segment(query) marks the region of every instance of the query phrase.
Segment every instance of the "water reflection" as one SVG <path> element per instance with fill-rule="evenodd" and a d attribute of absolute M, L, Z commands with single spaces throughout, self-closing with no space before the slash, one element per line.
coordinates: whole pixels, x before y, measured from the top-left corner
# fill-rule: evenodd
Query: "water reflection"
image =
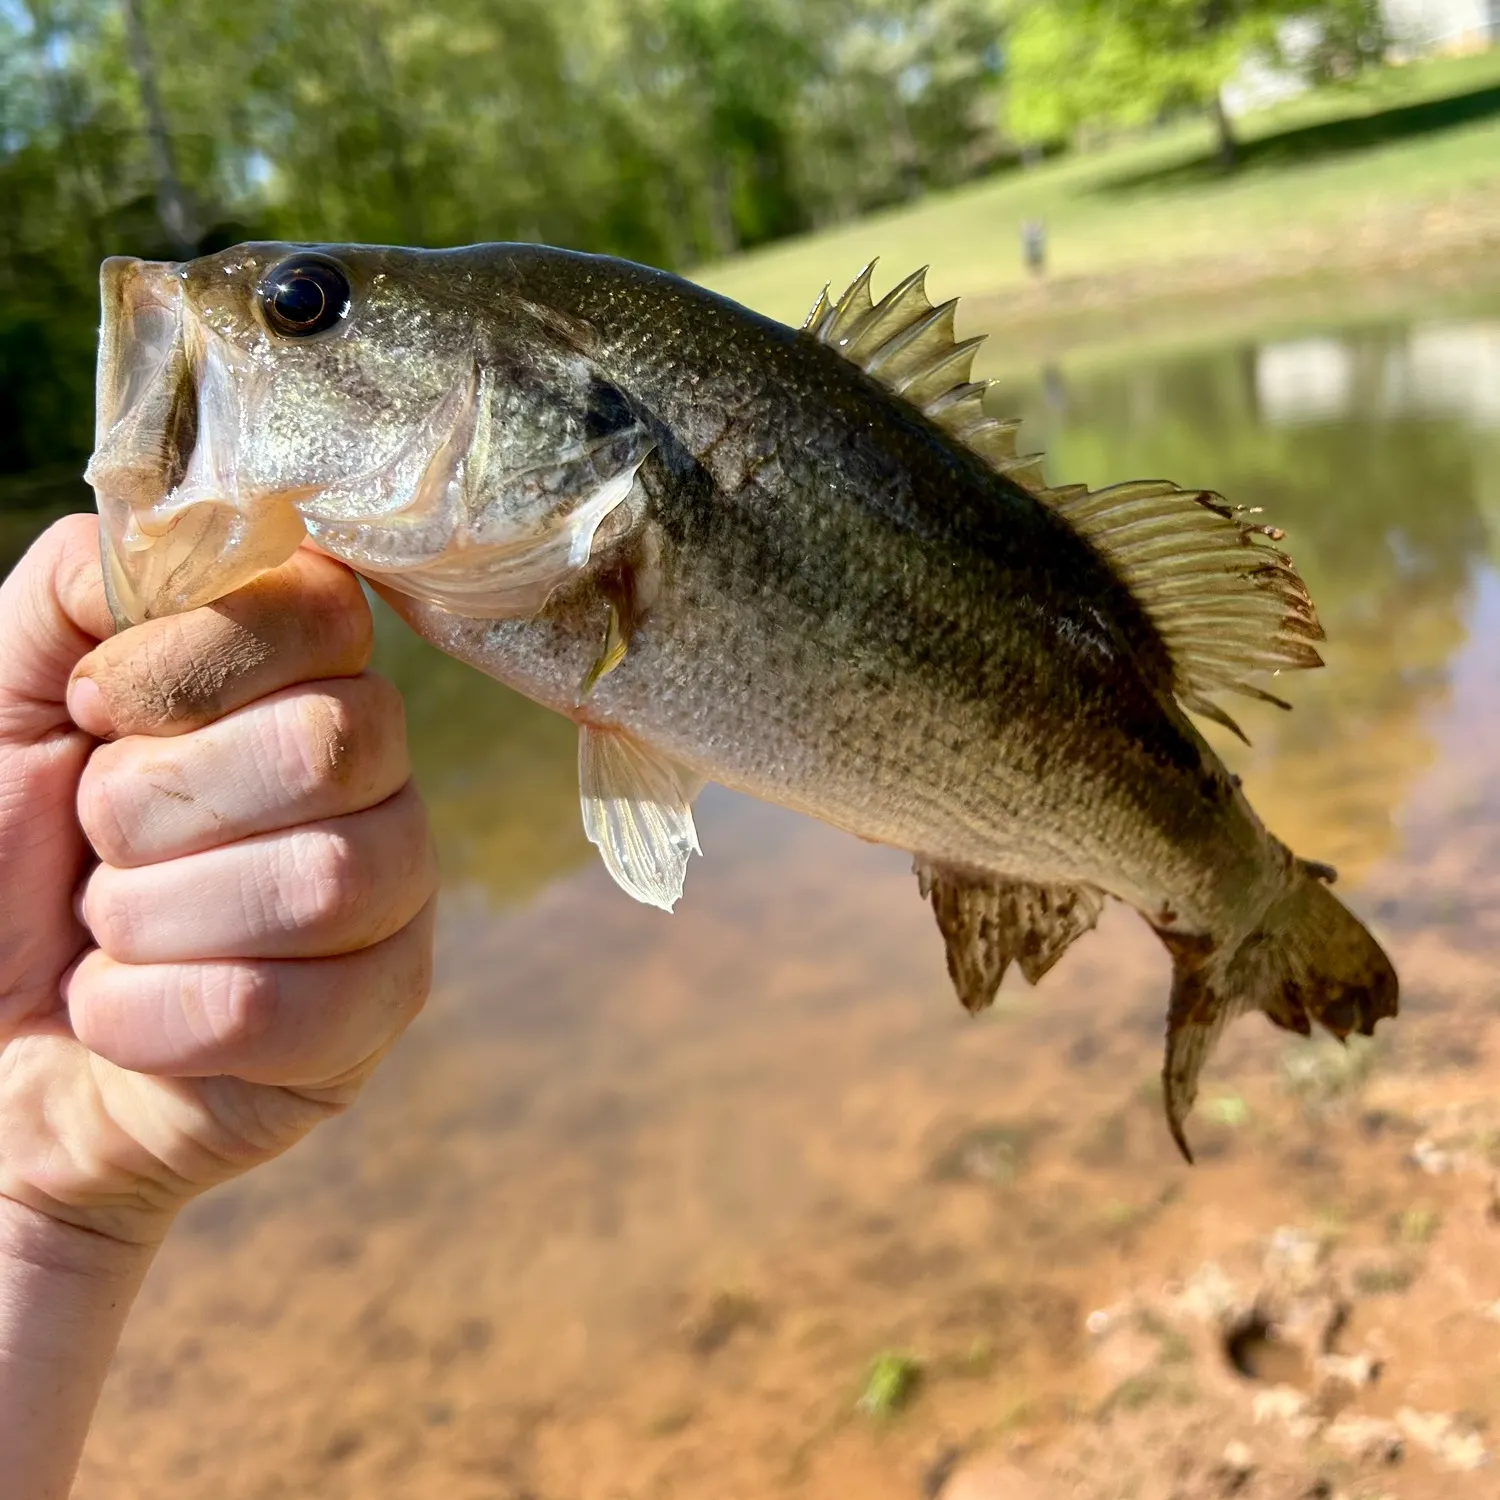
<path fill-rule="evenodd" d="M 404 697 L 414 764 L 429 807 L 450 884 L 477 882 L 502 901 L 528 895 L 593 854 L 582 833 L 577 792 L 576 731 L 569 722 L 455 663 L 411 634 L 387 607 L 375 600 L 377 630 L 374 666 L 400 684 Z"/>
<path fill-rule="evenodd" d="M 1268 423 L 1278 424 L 1347 419 L 1361 413 L 1393 418 L 1424 416 L 1457 419 L 1475 429 L 1500 430 L 1500 323 L 1475 322 L 1457 325 L 1419 325 L 1401 333 L 1343 337 L 1317 336 L 1265 344 L 1255 352 L 1255 382 L 1260 411 Z"/>
<path fill-rule="evenodd" d="M 1142 923 L 1116 907 L 1035 992 L 1009 980 L 993 1015 L 971 1024 L 951 1000 L 937 936 L 902 857 L 711 788 L 700 806 L 703 848 L 676 917 L 638 909 L 612 887 L 578 835 L 572 731 L 384 623 L 379 658 L 406 690 L 418 772 L 434 812 L 450 881 L 434 1002 L 358 1108 L 284 1161 L 194 1208 L 165 1254 L 123 1348 L 79 1486 L 81 1500 L 216 1494 L 478 1500 L 760 1500 L 771 1494 L 887 1500 L 930 1494 L 954 1451 L 1000 1452 L 1029 1472 L 1040 1498 L 1223 1494 L 1226 1444 L 1246 1443 L 1265 1493 L 1388 1493 L 1394 1485 L 1378 1460 L 1255 1410 L 1257 1360 L 1236 1374 L 1212 1330 L 1215 1307 L 1321 1307 L 1333 1323 L 1286 1320 L 1287 1369 L 1310 1402 L 1379 1424 L 1415 1411 L 1401 1491 L 1410 1500 L 1491 1493 L 1438 1443 L 1471 1434 L 1459 1417 L 1500 1421 L 1500 1291 L 1488 1173 L 1500 1162 L 1500 854 L 1500 578 L 1494 570 L 1496 439 L 1482 408 L 1459 398 L 1474 378 L 1471 345 L 1449 339 L 1465 375 L 1433 375 L 1436 343 L 1396 329 L 1301 339 L 1215 349 L 1093 370 L 1064 365 L 1012 395 L 1049 448 L 1053 476 L 1098 482 L 1151 473 L 1212 485 L 1283 523 L 1330 632 L 1329 669 L 1285 682 L 1295 713 L 1246 708 L 1254 748 L 1224 747 L 1269 822 L 1302 852 L 1342 866 L 1344 895 L 1375 922 L 1404 975 L 1404 1016 L 1371 1050 L 1296 1043 L 1253 1021 L 1230 1033 L 1193 1128 L 1200 1167 L 1181 1169 L 1161 1124 L 1157 1084 L 1167 964 Z M 855 1413 L 861 1379 L 881 1350 L 908 1351 L 924 1372 L 912 1409 L 877 1427 Z M 1318 1371 L 1329 1350 L 1382 1361 L 1379 1386 L 1344 1392 Z M 1287 382 L 1301 381 L 1299 420 L 1282 420 Z"/>
<path fill-rule="evenodd" d="M 1139 369 L 1110 369 L 1077 375 L 1068 381 L 1066 410 L 1044 387 L 1012 394 L 1044 437 L 1052 476 L 1098 484 L 1125 477 L 1158 475 L 1218 489 L 1235 502 L 1259 507 L 1289 534 L 1285 544 L 1304 574 L 1329 636 L 1328 670 L 1287 680 L 1282 690 L 1296 702 L 1295 714 L 1235 709 L 1255 745 L 1248 758 L 1215 729 L 1210 736 L 1246 776 L 1252 799 L 1274 829 L 1298 849 L 1357 877 L 1394 849 L 1392 814 L 1434 752 L 1426 721 L 1447 694 L 1447 663 L 1463 642 L 1475 573 L 1492 544 L 1486 517 L 1500 448 L 1483 425 L 1491 392 L 1474 393 L 1467 383 L 1477 361 L 1498 349 L 1497 325 L 1481 323 L 1434 338 L 1430 329 L 1378 329 L 1195 352 Z M 1457 362 L 1434 378 L 1434 363 L 1443 349 Z"/>

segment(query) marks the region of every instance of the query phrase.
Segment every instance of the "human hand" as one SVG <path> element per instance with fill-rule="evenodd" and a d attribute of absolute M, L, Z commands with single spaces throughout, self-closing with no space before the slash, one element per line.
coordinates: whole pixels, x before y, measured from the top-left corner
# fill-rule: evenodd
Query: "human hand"
<path fill-rule="evenodd" d="M 96 522 L 80 515 L 53 526 L 0 589 L 0 1213 L 88 1232 L 104 1242 L 154 1246 L 190 1197 L 283 1151 L 321 1120 L 345 1107 L 425 999 L 430 973 L 435 863 L 424 813 L 411 782 L 400 699 L 386 682 L 367 673 L 371 616 L 351 573 L 309 551 L 217 605 L 142 625 L 113 638 L 99 573 Z"/>

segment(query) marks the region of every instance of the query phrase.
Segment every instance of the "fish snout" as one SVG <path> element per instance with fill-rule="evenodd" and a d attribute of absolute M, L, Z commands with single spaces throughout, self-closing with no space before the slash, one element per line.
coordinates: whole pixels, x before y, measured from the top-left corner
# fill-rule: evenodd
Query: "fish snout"
<path fill-rule="evenodd" d="M 191 317 L 184 298 L 185 266 L 121 256 L 108 258 L 101 266 L 101 330 L 97 372 L 95 449 L 84 476 L 96 492 L 105 574 L 118 624 L 124 625 L 208 603 L 290 556 L 306 534 L 299 518 L 286 506 L 262 506 L 249 518 L 235 475 L 238 441 L 238 373 L 211 335 L 205 336 Z"/>

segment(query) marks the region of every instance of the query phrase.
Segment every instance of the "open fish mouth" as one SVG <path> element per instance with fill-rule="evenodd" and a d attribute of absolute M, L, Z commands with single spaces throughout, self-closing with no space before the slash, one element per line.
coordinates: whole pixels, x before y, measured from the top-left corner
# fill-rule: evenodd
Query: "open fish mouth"
<path fill-rule="evenodd" d="M 105 580 L 117 625 L 122 626 L 206 604 L 291 557 L 306 531 L 290 502 L 242 492 L 236 471 L 246 379 L 254 378 L 226 341 L 205 330 L 186 312 L 181 266 L 114 256 L 101 270 L 102 329 L 96 392 L 96 447 L 84 476 L 97 492 Z"/>

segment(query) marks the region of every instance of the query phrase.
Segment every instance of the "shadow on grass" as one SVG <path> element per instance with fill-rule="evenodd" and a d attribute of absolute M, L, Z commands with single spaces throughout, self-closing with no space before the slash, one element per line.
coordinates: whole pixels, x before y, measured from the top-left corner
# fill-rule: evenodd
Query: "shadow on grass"
<path fill-rule="evenodd" d="M 1104 194 L 1128 193 L 1145 188 L 1187 187 L 1218 180 L 1250 170 L 1283 168 L 1368 150 L 1445 131 L 1500 116 L 1500 86 L 1491 85 L 1462 94 L 1294 128 L 1241 142 L 1237 167 L 1225 169 L 1214 150 L 1168 167 L 1123 175 L 1104 180 L 1093 191 Z"/>

